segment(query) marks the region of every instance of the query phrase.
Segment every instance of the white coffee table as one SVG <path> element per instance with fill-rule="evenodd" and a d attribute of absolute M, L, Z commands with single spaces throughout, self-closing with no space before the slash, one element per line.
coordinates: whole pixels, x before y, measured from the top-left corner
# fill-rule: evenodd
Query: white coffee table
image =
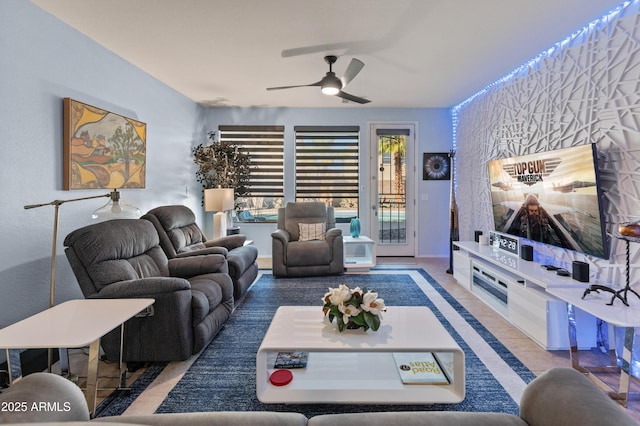
<path fill-rule="evenodd" d="M 427 307 L 388 307 L 378 331 L 347 330 L 341 333 L 337 331 L 337 326 L 324 319 L 321 306 L 311 307 L 282 306 L 278 309 L 256 355 L 256 388 L 258 400 L 265 403 L 419 404 L 440 403 L 457 403 L 465 398 L 465 387 L 464 352 Z M 393 352 L 434 352 L 446 354 L 450 360 L 450 373 L 453 382 L 448 385 L 407 385 L 402 383 L 393 359 Z M 293 381 L 285 386 L 274 386 L 269 381 L 276 355 L 281 351 L 300 351 L 309 352 L 307 368 L 292 369 Z"/>
<path fill-rule="evenodd" d="M 101 337 L 117 327 L 121 326 L 121 333 L 124 333 L 124 323 L 131 318 L 154 303 L 155 299 L 145 298 L 143 299 L 89 299 L 71 300 L 50 308 L 0 330 L 0 347 L 7 349 L 7 360 L 10 359 L 9 349 L 49 348 L 80 348 L 89 346 L 88 370 L 86 387 L 85 392 L 90 414 L 94 414 L 96 404 L 100 341 Z M 123 369 L 121 346 L 120 362 L 121 373 Z"/>

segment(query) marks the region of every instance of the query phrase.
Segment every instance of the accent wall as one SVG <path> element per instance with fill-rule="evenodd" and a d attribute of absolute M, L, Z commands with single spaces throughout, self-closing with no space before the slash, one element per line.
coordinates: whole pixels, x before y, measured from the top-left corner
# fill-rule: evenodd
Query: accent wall
<path fill-rule="evenodd" d="M 454 110 L 454 130 L 457 153 L 457 190 L 461 240 L 472 240 L 474 230 L 494 230 L 487 164 L 489 160 L 554 150 L 579 145 L 595 143 L 599 153 L 598 164 L 604 196 L 604 215 L 607 233 L 611 237 L 620 223 L 640 220 L 640 90 L 640 21 L 639 2 L 635 1 L 596 21 L 458 106 Z M 587 261 L 599 279 L 624 284 L 625 257 L 626 243 L 610 237 L 610 255 L 608 259 L 600 259 L 534 242 L 535 250 L 542 261 L 571 269 L 572 260 Z M 640 253 L 638 244 L 631 243 L 631 283 L 638 277 L 637 259 Z"/>

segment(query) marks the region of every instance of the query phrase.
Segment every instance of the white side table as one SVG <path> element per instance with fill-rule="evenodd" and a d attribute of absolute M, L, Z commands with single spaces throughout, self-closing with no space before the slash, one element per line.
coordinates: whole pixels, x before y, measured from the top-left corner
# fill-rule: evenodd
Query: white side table
<path fill-rule="evenodd" d="M 548 288 L 547 292 L 566 302 L 569 322 L 570 356 L 573 368 L 587 374 L 589 378 L 603 389 L 607 390 L 610 397 L 621 402 L 627 408 L 630 391 L 630 378 L 632 357 L 634 346 L 635 329 L 640 327 L 640 306 L 637 299 L 633 300 L 630 306 L 625 306 L 617 299 L 612 306 L 607 305 L 611 300 L 611 292 L 600 293 L 592 292 L 583 297 L 587 285 L 576 288 Z M 624 329 L 625 335 L 621 369 L 617 365 L 607 366 L 585 367 L 580 364 L 578 355 L 576 335 L 575 309 L 579 309 L 601 319 L 607 323 Z M 590 370 L 597 372 L 602 370 L 620 372 L 619 388 L 617 392 L 598 378 L 593 375 Z"/>
<path fill-rule="evenodd" d="M 90 413 L 93 417 L 96 407 L 100 338 L 120 325 L 121 331 L 121 345 L 125 322 L 153 304 L 156 300 L 149 298 L 141 299 L 87 299 L 71 300 L 55 306 L 2 329 L 0 329 L 0 347 L 7 349 L 7 361 L 10 357 L 8 349 L 49 348 L 81 348 L 89 345 L 88 373 L 85 394 Z M 124 370 L 121 347 L 120 360 L 121 377 L 124 377 Z"/>
<path fill-rule="evenodd" d="M 344 267 L 348 270 L 355 269 L 368 269 L 375 266 L 376 262 L 376 245 L 374 241 L 368 237 L 360 235 L 359 237 L 343 236 Z"/>

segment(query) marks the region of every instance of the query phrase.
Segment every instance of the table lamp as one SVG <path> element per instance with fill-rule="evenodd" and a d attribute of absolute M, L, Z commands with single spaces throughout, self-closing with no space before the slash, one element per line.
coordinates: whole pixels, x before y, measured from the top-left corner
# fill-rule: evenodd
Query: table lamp
<path fill-rule="evenodd" d="M 227 228 L 227 211 L 233 209 L 234 205 L 234 188 L 213 188 L 204 190 L 204 201 L 205 211 L 210 212 L 216 212 L 213 217 L 213 222 L 214 228 L 213 239 L 226 236 Z"/>

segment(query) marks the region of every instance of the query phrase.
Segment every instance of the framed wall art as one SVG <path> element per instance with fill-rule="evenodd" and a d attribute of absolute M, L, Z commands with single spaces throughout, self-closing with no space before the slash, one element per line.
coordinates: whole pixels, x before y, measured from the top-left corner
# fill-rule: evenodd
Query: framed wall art
<path fill-rule="evenodd" d="M 423 180 L 451 180 L 451 168 L 450 153 L 423 153 Z"/>
<path fill-rule="evenodd" d="M 64 190 L 85 189 L 145 188 L 146 168 L 146 124 L 69 98 L 64 98 L 63 155 L 63 186 Z"/>

